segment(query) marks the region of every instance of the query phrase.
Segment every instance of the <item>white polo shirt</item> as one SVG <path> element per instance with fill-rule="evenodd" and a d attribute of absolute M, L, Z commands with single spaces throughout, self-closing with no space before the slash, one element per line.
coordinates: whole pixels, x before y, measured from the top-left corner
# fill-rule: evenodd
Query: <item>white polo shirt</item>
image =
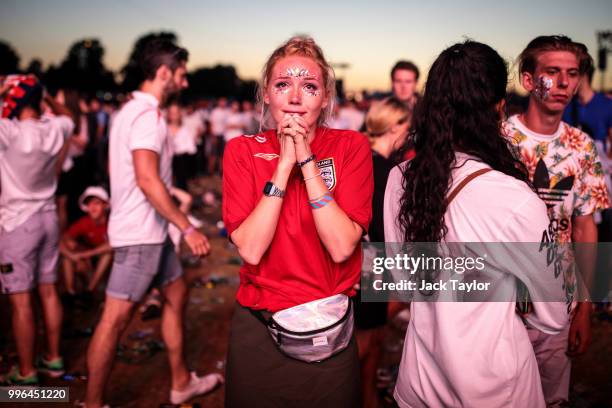
<path fill-rule="evenodd" d="M 163 243 L 167 236 L 167 222 L 153 207 L 137 184 L 132 154 L 134 150 L 144 149 L 156 152 L 159 157 L 159 176 L 168 189 L 171 185 L 172 175 L 171 167 L 172 153 L 166 122 L 158 108 L 159 102 L 153 95 L 141 92 L 133 92 L 133 98 L 118 113 L 112 124 L 109 139 L 109 155 L 111 198 L 111 211 L 108 228 L 109 239 L 111 246 L 116 247 Z"/>
<path fill-rule="evenodd" d="M 44 116 L 40 119 L 14 120 L 0 119 L 0 230 L 12 231 L 38 211 L 55 209 L 55 202 L 54 198 L 57 182 L 55 169 L 57 158 L 66 138 L 73 133 L 74 125 L 73 121 L 65 116 L 52 117 Z"/>

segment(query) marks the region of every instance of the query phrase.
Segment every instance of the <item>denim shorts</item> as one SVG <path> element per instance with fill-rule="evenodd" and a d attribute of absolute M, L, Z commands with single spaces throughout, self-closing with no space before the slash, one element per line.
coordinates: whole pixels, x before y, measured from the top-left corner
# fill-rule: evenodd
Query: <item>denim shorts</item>
<path fill-rule="evenodd" d="M 168 239 L 162 244 L 152 244 L 138 245 L 114 248 L 114 255 L 112 268 L 106 291 L 107 295 L 114 298 L 139 302 L 152 286 L 163 286 L 173 282 L 183 276 L 183 271 L 179 260 L 174 250 L 173 243 Z"/>

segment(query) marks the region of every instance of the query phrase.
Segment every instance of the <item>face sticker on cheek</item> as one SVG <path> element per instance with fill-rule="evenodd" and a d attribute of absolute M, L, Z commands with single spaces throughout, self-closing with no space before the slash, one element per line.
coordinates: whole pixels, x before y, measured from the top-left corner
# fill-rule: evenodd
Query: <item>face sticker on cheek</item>
<path fill-rule="evenodd" d="M 550 95 L 550 91 L 553 86 L 553 79 L 544 75 L 540 75 L 537 79 L 534 90 L 534 95 L 539 99 L 543 101 L 547 100 Z"/>

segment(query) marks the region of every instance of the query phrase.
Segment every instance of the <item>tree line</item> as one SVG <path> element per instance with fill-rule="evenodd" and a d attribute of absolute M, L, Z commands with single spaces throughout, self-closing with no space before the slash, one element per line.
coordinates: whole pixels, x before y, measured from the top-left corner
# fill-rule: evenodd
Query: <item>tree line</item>
<path fill-rule="evenodd" d="M 35 58 L 22 70 L 18 52 L 7 42 L 0 40 L 0 75 L 20 73 L 31 73 L 37 75 L 51 92 L 60 89 L 72 89 L 90 97 L 128 92 L 137 89 L 142 81 L 142 75 L 138 67 L 139 56 L 146 44 L 153 39 L 164 38 L 177 43 L 179 38 L 172 32 L 152 32 L 139 37 L 135 42 L 127 62 L 118 72 L 111 71 L 104 64 L 103 59 L 105 50 L 100 40 L 93 38 L 82 39 L 75 42 L 69 48 L 65 57 L 59 65 L 50 65 L 45 69 L 41 60 Z M 246 100 L 253 100 L 257 82 L 250 80 L 243 80 L 237 76 L 235 67 L 231 65 L 217 65 L 212 67 L 201 67 L 189 72 L 190 87 L 183 95 L 186 99 L 213 98 L 223 96 Z"/>

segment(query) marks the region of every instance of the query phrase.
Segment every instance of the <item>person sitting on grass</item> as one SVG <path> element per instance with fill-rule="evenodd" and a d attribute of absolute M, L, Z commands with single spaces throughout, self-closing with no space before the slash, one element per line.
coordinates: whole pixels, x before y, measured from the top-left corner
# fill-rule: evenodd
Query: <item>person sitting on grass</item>
<path fill-rule="evenodd" d="M 76 297 L 75 272 L 86 274 L 95 264 L 93 276 L 87 284 L 83 298 L 90 299 L 96 288 L 110 267 L 112 259 L 112 249 L 108 241 L 107 230 L 109 206 L 109 197 L 104 188 L 96 186 L 89 186 L 79 198 L 80 209 L 87 214 L 69 226 L 60 243 L 60 252 L 63 256 L 63 267 L 66 289 L 69 297 Z"/>

